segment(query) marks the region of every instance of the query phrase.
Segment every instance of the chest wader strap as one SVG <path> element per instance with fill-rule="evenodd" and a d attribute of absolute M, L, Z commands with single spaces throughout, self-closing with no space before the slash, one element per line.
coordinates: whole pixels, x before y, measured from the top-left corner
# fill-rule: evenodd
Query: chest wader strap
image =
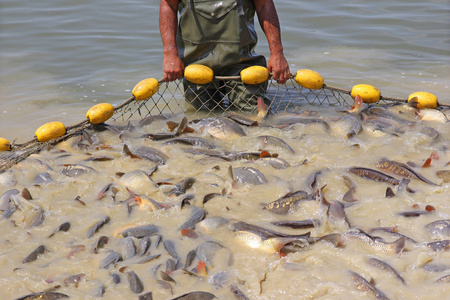
<path fill-rule="evenodd" d="M 240 17 L 244 16 L 244 8 L 243 10 L 242 0 L 236 0 L 237 5 L 238 13 Z"/>

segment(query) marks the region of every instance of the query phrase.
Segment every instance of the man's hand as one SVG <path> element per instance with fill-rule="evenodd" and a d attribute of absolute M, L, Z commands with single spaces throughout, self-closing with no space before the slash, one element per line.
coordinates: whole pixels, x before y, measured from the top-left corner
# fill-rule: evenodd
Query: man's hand
<path fill-rule="evenodd" d="M 290 72 L 288 63 L 283 54 L 275 55 L 271 54 L 267 66 L 268 71 L 272 74 L 272 78 L 281 84 L 285 84 L 288 79 L 290 79 Z"/>
<path fill-rule="evenodd" d="M 163 67 L 163 73 L 164 79 L 166 82 L 173 81 L 175 80 L 183 77 L 184 67 L 184 65 L 180 58 L 176 55 L 166 55 L 164 56 Z"/>

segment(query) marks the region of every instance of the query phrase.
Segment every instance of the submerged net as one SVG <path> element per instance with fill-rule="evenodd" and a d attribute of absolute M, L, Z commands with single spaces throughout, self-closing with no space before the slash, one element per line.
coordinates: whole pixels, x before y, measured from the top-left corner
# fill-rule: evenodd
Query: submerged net
<path fill-rule="evenodd" d="M 215 77 L 216 91 L 222 91 L 219 98 L 215 95 L 209 95 L 202 97 L 195 95 L 193 101 L 200 101 L 200 105 L 192 106 L 186 99 L 186 94 L 183 83 L 183 79 L 170 82 L 159 81 L 160 86 L 157 92 L 149 99 L 137 101 L 132 97 L 115 107 L 112 119 L 117 122 L 128 122 L 134 119 L 141 119 L 153 115 L 172 115 L 184 113 L 190 117 L 206 117 L 214 115 L 219 115 L 232 110 L 253 114 L 257 112 L 257 108 L 254 104 L 249 110 L 247 104 L 245 110 L 241 109 L 229 100 L 236 87 L 236 77 Z M 321 88 L 313 90 L 302 87 L 292 77 L 284 84 L 279 84 L 270 78 L 267 82 L 267 89 L 258 90 L 258 95 L 262 96 L 270 102 L 269 108 L 271 112 L 290 111 L 294 112 L 300 110 L 301 106 L 305 104 L 345 107 L 351 107 L 354 101 L 350 94 L 350 91 L 325 85 Z M 11 144 L 11 151 L 0 153 L 0 172 L 3 172 L 32 154 L 52 146 L 75 135 L 81 135 L 83 131 L 93 126 L 86 120 L 71 126 L 66 126 L 67 132 L 62 136 L 46 142 L 40 142 L 35 138 L 23 144 Z M 388 98 L 382 96 L 377 104 L 392 105 L 406 102 L 407 99 Z M 243 84 L 239 87 L 245 91 L 255 88 L 249 85 Z M 212 106 L 205 102 L 208 97 L 217 99 Z M 238 100 L 245 104 L 250 99 L 246 98 Z"/>

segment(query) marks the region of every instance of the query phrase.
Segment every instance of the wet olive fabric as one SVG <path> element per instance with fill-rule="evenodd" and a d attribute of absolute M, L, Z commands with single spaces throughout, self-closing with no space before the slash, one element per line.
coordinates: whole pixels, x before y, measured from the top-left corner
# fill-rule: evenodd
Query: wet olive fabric
<path fill-rule="evenodd" d="M 186 66 L 195 63 L 205 65 L 211 68 L 216 76 L 234 76 L 239 75 L 240 71 L 246 67 L 256 65 L 267 66 L 264 56 L 256 54 L 254 50 L 257 42 L 257 37 L 254 25 L 255 8 L 252 0 L 181 0 L 179 4 L 180 19 L 177 35 L 177 45 L 180 56 Z M 185 80 L 184 84 L 186 91 L 186 100 L 198 108 L 205 106 L 210 109 L 215 108 L 225 95 L 231 105 L 238 109 L 252 110 L 256 105 L 256 97 L 263 94 L 267 83 L 255 86 L 245 86 L 240 82 L 229 82 L 224 86 L 225 82 L 217 81 L 202 86 L 194 85 Z M 207 103 L 211 99 L 211 103 Z"/>

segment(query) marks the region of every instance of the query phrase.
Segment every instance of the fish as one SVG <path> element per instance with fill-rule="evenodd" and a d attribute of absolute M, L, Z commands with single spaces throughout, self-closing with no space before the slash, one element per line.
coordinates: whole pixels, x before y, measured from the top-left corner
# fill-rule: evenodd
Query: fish
<path fill-rule="evenodd" d="M 358 290 L 365 292 L 367 292 L 373 295 L 378 299 L 385 300 L 389 300 L 389 298 L 382 292 L 373 285 L 363 277 L 357 273 L 352 271 L 349 271 L 352 276 L 354 284 Z"/>
<path fill-rule="evenodd" d="M 39 292 L 26 295 L 15 299 L 16 300 L 33 300 L 37 299 L 44 300 L 53 300 L 69 298 L 69 296 L 65 294 L 51 291 L 47 291 L 45 292 Z"/>
<path fill-rule="evenodd" d="M 56 228 L 48 237 L 49 238 L 53 236 L 53 235 L 59 231 L 66 232 L 70 229 L 71 225 L 70 222 L 65 222 L 63 223 Z"/>
<path fill-rule="evenodd" d="M 365 244 L 370 246 L 379 253 L 386 255 L 395 255 L 401 252 L 405 248 L 406 237 L 402 237 L 391 243 L 387 243 L 384 239 L 377 237 L 373 237 L 359 229 L 353 229 L 345 234 L 345 236 L 358 239 Z"/>
<path fill-rule="evenodd" d="M 348 169 L 348 171 L 359 176 L 360 177 L 367 179 L 369 179 L 380 182 L 385 182 L 389 183 L 393 185 L 399 185 L 401 181 L 393 177 L 373 169 L 358 167 L 353 167 Z M 414 191 L 409 188 L 407 188 L 408 192 L 413 193 Z"/>
<path fill-rule="evenodd" d="M 368 262 L 370 265 L 384 270 L 390 272 L 395 275 L 395 277 L 401 281 L 404 285 L 406 284 L 404 279 L 403 278 L 397 271 L 388 264 L 387 263 L 376 258 L 370 258 L 369 257 Z"/>
<path fill-rule="evenodd" d="M 328 123 L 320 119 L 316 118 L 305 117 L 299 114 L 293 113 L 289 113 L 285 112 L 287 113 L 279 113 L 274 115 L 269 119 L 270 123 L 276 126 L 283 126 L 297 124 L 306 124 L 304 125 L 313 124 L 319 124 L 323 126 L 326 131 L 330 131 L 330 127 Z"/>
<path fill-rule="evenodd" d="M 194 228 L 196 224 L 202 221 L 205 217 L 207 213 L 208 212 L 204 209 L 200 207 L 196 206 L 190 206 L 191 208 L 191 213 L 189 219 L 180 225 L 177 229 L 181 231 L 186 229 L 190 229 Z"/>
<path fill-rule="evenodd" d="M 179 144 L 183 144 L 188 145 L 197 146 L 208 149 L 214 149 L 218 148 L 218 146 L 211 142 L 210 142 L 204 138 L 198 137 L 186 136 L 188 137 L 176 137 L 162 143 L 164 145 Z"/>
<path fill-rule="evenodd" d="M 108 243 L 109 239 L 107 236 L 100 236 L 96 241 L 93 246 L 92 251 L 94 254 L 98 254 L 98 250 L 104 247 L 104 245 Z"/>
<path fill-rule="evenodd" d="M 304 191 L 300 190 L 295 192 L 287 194 L 276 200 L 269 203 L 263 207 L 263 209 L 277 214 L 286 214 L 295 206 L 301 201 L 306 201 L 315 199 L 313 195 L 309 194 Z"/>
<path fill-rule="evenodd" d="M 155 148 L 150 147 L 146 146 L 141 146 L 133 150 L 133 154 L 138 157 L 151 161 L 158 164 L 159 165 L 165 165 L 169 157 L 161 151 Z"/>
<path fill-rule="evenodd" d="M 101 228 L 106 224 L 109 223 L 110 219 L 109 216 L 102 216 L 101 219 L 89 228 L 87 233 L 87 237 L 90 238 Z"/>
<path fill-rule="evenodd" d="M 445 114 L 444 114 L 440 111 L 436 109 L 420 109 L 417 113 L 417 117 L 422 121 L 429 121 L 443 123 L 448 123 L 449 121 L 446 116 Z"/>
<path fill-rule="evenodd" d="M 223 249 L 227 249 L 226 247 L 222 245 L 219 241 L 211 240 L 207 240 L 198 246 L 195 250 L 198 260 L 204 262 L 204 263 L 207 270 L 211 270 L 214 266 L 213 261 L 214 257 L 219 250 Z M 228 252 L 228 265 L 231 265 L 231 252 Z"/>
<path fill-rule="evenodd" d="M 438 241 L 427 243 L 427 247 L 428 245 L 432 250 L 437 251 L 442 251 L 449 247 L 450 245 L 450 240 L 441 240 L 439 241 Z"/>
<path fill-rule="evenodd" d="M 151 245 L 151 240 L 149 236 L 145 236 L 145 237 L 139 239 L 139 242 L 137 246 L 136 247 L 136 256 L 138 256 L 139 257 L 144 255 L 150 247 Z"/>
<path fill-rule="evenodd" d="M 308 219 L 307 220 L 303 220 L 283 221 L 273 221 L 270 223 L 277 226 L 286 227 L 287 227 L 295 229 L 312 228 L 320 225 L 320 220 L 316 219 Z"/>
<path fill-rule="evenodd" d="M 425 225 L 425 228 L 428 232 L 429 233 L 433 235 L 439 235 L 450 236 L 450 219 L 442 219 L 444 220 L 440 220 L 434 221 Z"/>
<path fill-rule="evenodd" d="M 215 217 L 211 217 L 207 218 L 196 224 L 195 228 L 203 231 L 207 233 L 210 233 L 215 230 L 229 223 L 228 219 L 221 217 L 217 216 Z"/>
<path fill-rule="evenodd" d="M 138 296 L 138 300 L 153 300 L 152 291 L 148 292 L 144 294 L 142 294 Z"/>
<path fill-rule="evenodd" d="M 48 172 L 41 172 L 36 175 L 33 181 L 33 185 L 35 186 L 39 186 L 47 184 L 53 181 L 52 177 L 51 176 Z"/>
<path fill-rule="evenodd" d="M 156 141 L 164 140 L 180 136 L 187 128 L 188 120 L 185 116 L 179 124 L 177 124 L 170 121 L 166 123 L 171 131 L 175 129 L 176 126 L 176 131 L 169 133 L 154 133 L 147 134 L 141 137 L 148 137 L 153 140 Z"/>
<path fill-rule="evenodd" d="M 258 136 L 257 139 L 261 141 L 261 143 L 265 146 L 272 146 L 280 148 L 288 151 L 289 153 L 294 154 L 295 152 L 291 146 L 286 142 L 282 139 L 277 137 L 265 135 L 263 136 Z"/>
<path fill-rule="evenodd" d="M 161 270 L 160 273 L 161 279 L 165 281 L 173 282 L 176 285 L 177 284 L 175 280 L 169 275 L 165 272 Z"/>
<path fill-rule="evenodd" d="M 184 267 L 187 268 L 191 266 L 194 260 L 197 256 L 196 250 L 192 250 L 190 251 L 189 251 L 186 257 L 186 258 L 185 262 Z"/>
<path fill-rule="evenodd" d="M 16 189 L 12 189 L 7 191 L 1 196 L 0 201 L 0 210 L 4 211 L 10 209 L 11 196 L 16 195 L 20 193 L 20 191 Z"/>
<path fill-rule="evenodd" d="M 126 173 L 120 177 L 119 182 L 122 185 L 138 193 L 142 194 L 146 192 L 149 193 L 153 193 L 159 189 L 158 185 L 151 179 L 148 173 L 142 170 L 137 170 Z"/>
<path fill-rule="evenodd" d="M 186 293 L 182 295 L 171 299 L 172 300 L 210 300 L 215 298 L 217 297 L 213 294 L 208 292 L 202 291 L 194 291 L 192 292 Z"/>
<path fill-rule="evenodd" d="M 167 120 L 167 117 L 162 115 L 150 115 L 140 120 L 138 124 L 138 127 L 143 127 L 149 125 L 154 122 L 156 121 Z"/>
<path fill-rule="evenodd" d="M 122 260 L 122 258 L 121 254 L 115 251 L 111 250 L 109 250 L 101 261 L 99 265 L 100 269 L 106 269 L 111 265 L 117 263 L 117 262 Z"/>
<path fill-rule="evenodd" d="M 48 251 L 45 245 L 40 245 L 27 256 L 23 261 L 23 263 L 26 263 L 34 261 L 41 255 L 45 253 L 45 251 Z"/>
<path fill-rule="evenodd" d="M 291 167 L 290 166 L 289 162 L 282 158 L 278 157 L 266 156 L 267 157 L 262 157 L 258 159 L 258 161 L 265 162 L 269 163 L 272 167 L 279 170 L 281 169 L 285 169 L 289 167 Z"/>
<path fill-rule="evenodd" d="M 222 116 L 234 121 L 239 124 L 251 127 L 259 125 L 257 121 L 247 116 L 237 113 L 233 111 L 228 111 Z"/>
<path fill-rule="evenodd" d="M 117 231 L 114 235 L 114 237 L 119 238 L 131 237 L 142 238 L 146 236 L 151 236 L 156 235 L 159 231 L 158 227 L 156 225 L 150 224 L 145 224 L 147 225 L 134 226 L 128 227 L 128 228 Z"/>
<path fill-rule="evenodd" d="M 296 240 L 306 240 L 310 236 L 310 232 L 300 235 L 290 235 L 281 233 L 268 229 L 258 226 L 249 224 L 241 221 L 238 221 L 231 224 L 230 228 L 235 234 L 237 239 L 242 241 L 250 247 L 252 248 L 259 249 L 266 252 L 273 253 L 279 252 L 283 245 Z"/>
<path fill-rule="evenodd" d="M 132 238 L 130 237 L 125 237 L 127 238 L 123 238 L 120 242 L 120 248 L 121 252 L 122 260 L 126 260 L 132 258 L 136 255 L 136 247 Z"/>
<path fill-rule="evenodd" d="M 205 127 L 206 132 L 215 138 L 222 140 L 228 141 L 232 141 L 244 136 L 247 136 L 245 132 L 239 124 L 226 117 L 213 117 L 211 118 L 207 118 L 199 120 L 197 124 Z"/>
<path fill-rule="evenodd" d="M 242 167 L 234 168 L 230 165 L 229 169 L 229 174 L 233 181 L 233 183 L 247 184 L 254 185 L 259 185 L 267 183 L 267 179 L 266 178 L 262 172 L 252 167 Z"/>
<path fill-rule="evenodd" d="M 401 163 L 385 159 L 377 163 L 377 167 L 385 171 L 405 177 L 410 178 L 417 179 L 429 184 L 434 185 L 438 185 L 425 178 L 410 168 L 408 165 Z"/>
<path fill-rule="evenodd" d="M 436 283 L 450 283 L 450 275 L 445 275 L 447 276 L 444 276 L 436 280 Z"/>
<path fill-rule="evenodd" d="M 355 194 L 356 186 L 350 178 L 344 175 L 343 178 L 345 183 L 349 189 L 343 196 L 342 200 L 345 202 L 349 203 L 353 203 L 359 201 L 355 198 Z"/>
<path fill-rule="evenodd" d="M 179 259 L 179 257 L 175 248 L 175 243 L 171 240 L 164 240 L 163 243 L 163 245 L 166 250 L 173 258 L 178 259 Z"/>
<path fill-rule="evenodd" d="M 94 172 L 92 173 L 97 173 L 97 172 L 94 168 L 80 164 L 66 164 L 62 170 L 61 169 L 61 173 L 69 177 L 76 177 L 89 173 Z"/>
<path fill-rule="evenodd" d="M 186 193 L 187 190 L 190 189 L 195 182 L 196 181 L 195 178 L 191 177 L 189 177 L 187 178 L 182 180 L 175 184 L 175 187 L 169 191 L 168 192 L 169 197 L 172 196 L 179 196 L 185 193 Z"/>
<path fill-rule="evenodd" d="M 130 288 L 131 291 L 136 294 L 140 294 L 144 289 L 143 283 L 134 271 L 131 271 L 127 273 L 127 277 Z"/>

